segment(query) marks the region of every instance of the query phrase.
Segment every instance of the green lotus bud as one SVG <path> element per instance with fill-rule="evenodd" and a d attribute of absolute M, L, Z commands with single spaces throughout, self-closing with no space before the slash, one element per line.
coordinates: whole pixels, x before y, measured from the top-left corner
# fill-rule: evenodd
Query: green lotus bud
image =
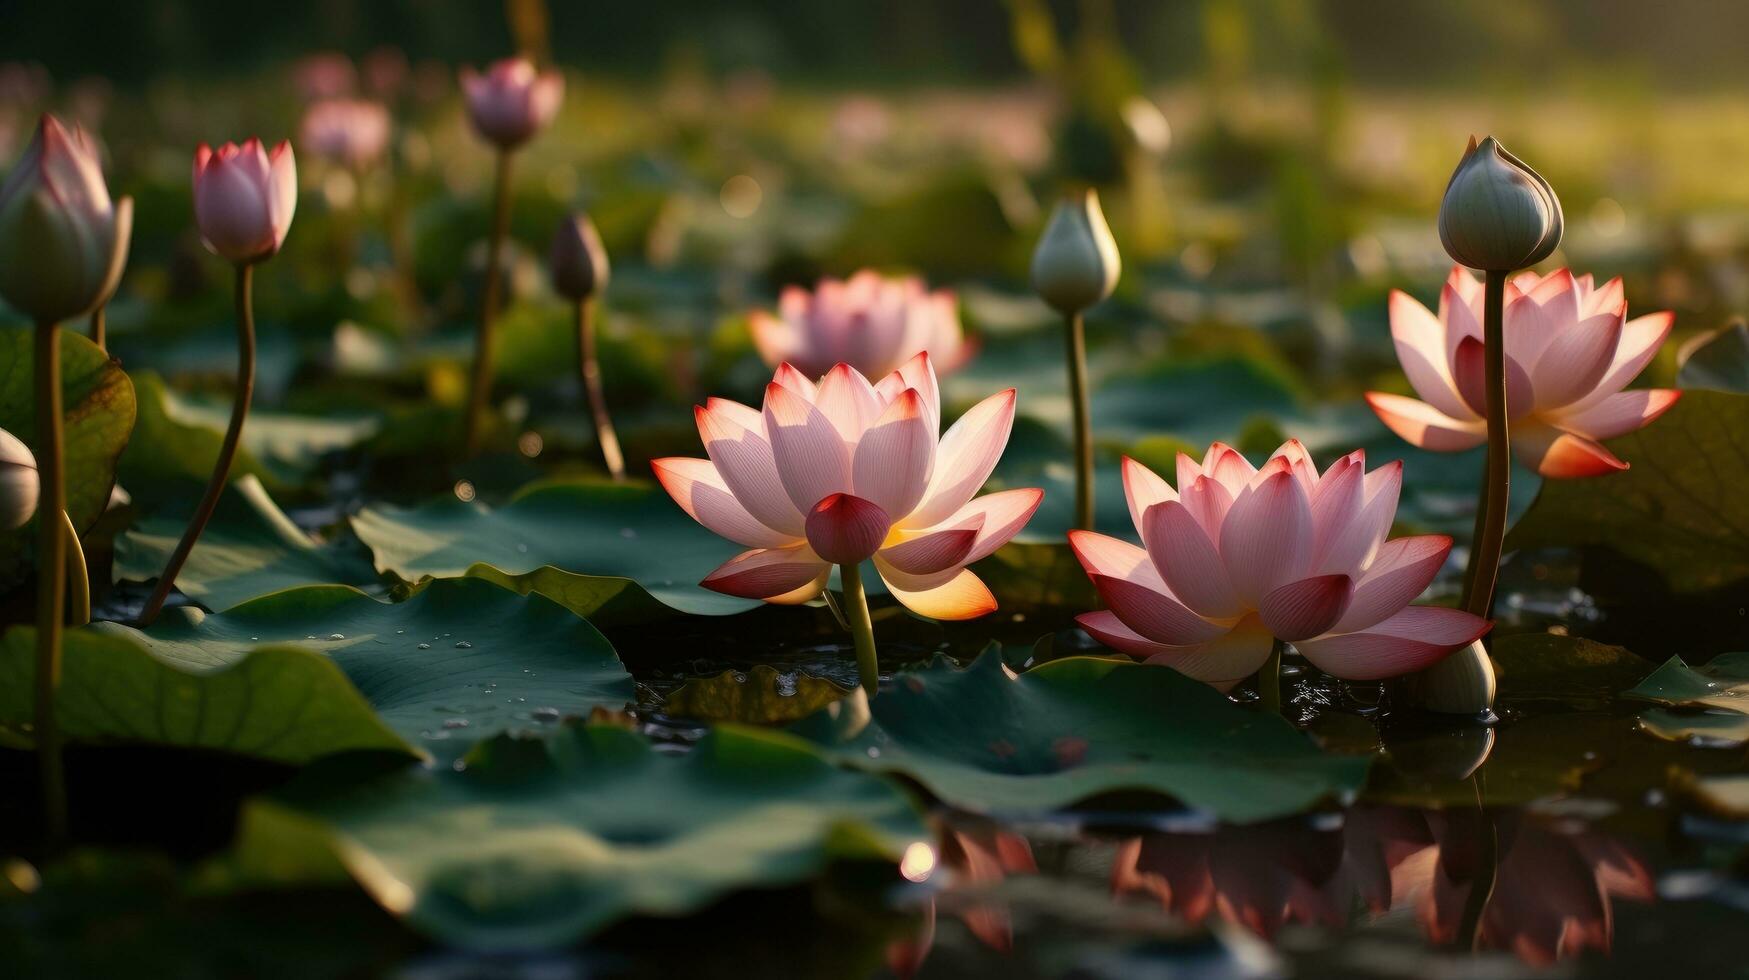
<path fill-rule="evenodd" d="M 1065 315 L 1080 312 L 1110 296 L 1118 280 L 1121 268 L 1119 253 L 1094 191 L 1089 189 L 1066 195 L 1058 202 L 1034 251 L 1031 267 L 1031 283 L 1036 293 L 1054 308 Z"/>
<path fill-rule="evenodd" d="M 33 454 L 23 442 L 4 429 L 0 429 L 0 531 L 14 530 L 24 525 L 34 514 L 39 497 L 40 478 Z"/>
<path fill-rule="evenodd" d="M 1426 709 L 1441 713 L 1471 715 L 1490 709 L 1495 699 L 1497 684 L 1492 662 L 1481 641 L 1477 641 L 1455 651 L 1411 679 L 1416 699 Z"/>
<path fill-rule="evenodd" d="M 14 308 L 38 321 L 54 323 L 87 312 L 111 295 L 121 274 L 131 227 L 132 203 L 127 197 L 112 203 L 98 164 L 96 148 L 80 129 L 69 130 L 47 114 L 41 120 L 33 140 L 0 189 L 0 295 Z"/>
<path fill-rule="evenodd" d="M 1563 229 L 1563 214 L 1558 198 L 1546 180 L 1503 148 L 1491 135 L 1478 145 L 1473 137 L 1465 154 L 1452 175 L 1440 209 L 1438 227 L 1445 250 L 1458 264 L 1485 271 L 1511 271 L 1531 266 L 1548 257 L 1560 245 Z"/>
<path fill-rule="evenodd" d="M 610 277 L 610 268 L 607 254 L 597 230 L 587 215 L 574 214 L 562 221 L 554 235 L 549 254 L 550 274 L 555 291 L 574 301 L 583 301 L 606 287 Z"/>

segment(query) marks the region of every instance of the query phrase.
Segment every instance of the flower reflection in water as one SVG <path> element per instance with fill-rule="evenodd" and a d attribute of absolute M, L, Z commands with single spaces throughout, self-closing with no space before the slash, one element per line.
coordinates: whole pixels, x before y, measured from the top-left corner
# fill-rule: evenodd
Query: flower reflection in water
<path fill-rule="evenodd" d="M 1187 922 L 1229 921 L 1268 938 L 1290 923 L 1341 929 L 1357 914 L 1372 920 L 1394 910 L 1410 910 L 1431 944 L 1507 950 L 1533 965 L 1546 965 L 1588 950 L 1607 953 L 1612 941 L 1614 900 L 1653 901 L 1654 886 L 1647 864 L 1625 845 L 1599 833 L 1550 823 L 1525 813 L 1440 812 L 1381 806 L 1351 809 L 1340 824 L 1287 821 L 1251 827 L 1223 827 L 1208 833 L 1154 833 L 1131 839 L 1119 848 L 1112 871 L 1115 893 L 1151 895 Z"/>
<path fill-rule="evenodd" d="M 940 864 L 949 876 L 949 887 L 973 894 L 971 902 L 956 909 L 956 913 L 973 935 L 986 946 L 1003 954 L 1010 951 L 1013 941 L 1013 925 L 1008 909 L 998 902 L 977 899 L 975 893 L 993 887 L 1012 874 L 1034 874 L 1038 870 L 1028 841 L 1022 836 L 992 827 L 973 829 L 950 827 L 943 831 Z M 889 944 L 886 951 L 887 967 L 900 978 L 916 976 L 934 944 L 937 905 L 933 897 L 924 909 L 920 926 L 915 936 Z"/>

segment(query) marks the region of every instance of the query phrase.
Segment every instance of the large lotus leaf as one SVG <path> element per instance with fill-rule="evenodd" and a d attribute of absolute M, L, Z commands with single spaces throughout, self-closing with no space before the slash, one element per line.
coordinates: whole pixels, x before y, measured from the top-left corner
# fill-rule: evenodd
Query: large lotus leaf
<path fill-rule="evenodd" d="M 1666 414 L 1646 428 L 1609 441 L 1609 448 L 1632 466 L 1629 470 L 1598 478 L 1548 481 L 1528 514 L 1513 529 L 1507 541 L 1508 548 L 1583 546 L 1610 550 L 1655 569 L 1676 593 L 1707 591 L 1749 577 L 1749 449 L 1749 395 L 1691 390 Z"/>
<path fill-rule="evenodd" d="M 1259 821 L 1297 812 L 1324 801 L 1350 799 L 1364 784 L 1368 759 L 1325 755 L 1281 717 L 1242 708 L 1208 686 L 1169 669 L 1117 660 L 1074 657 L 1052 661 L 1016 676 L 1004 667 L 999 649 L 991 647 L 964 671 L 939 660 L 925 669 L 899 674 L 891 687 L 872 700 L 867 725 L 855 721 L 855 695 L 799 723 L 795 729 L 850 766 L 910 776 L 946 802 L 969 811 L 1046 812 L 1111 792 L 1152 791 L 1234 822 Z"/>
<path fill-rule="evenodd" d="M 138 742 L 227 752 L 297 765 L 337 752 L 375 750 L 413 754 L 415 750 L 385 725 L 338 666 L 325 655 L 300 647 L 270 644 L 218 663 L 198 665 L 163 660 L 131 637 L 95 628 L 69 630 L 63 641 L 63 678 L 55 704 L 62 731 L 71 740 L 93 742 Z M 35 629 L 17 626 L 0 638 L 0 743 L 23 748 L 30 744 L 35 668 Z"/>
<path fill-rule="evenodd" d="M 357 542 L 346 537 L 326 542 L 314 540 L 279 509 L 256 477 L 246 475 L 226 489 L 211 520 L 177 577 L 177 589 L 208 608 L 223 610 L 249 599 L 290 588 L 313 584 L 345 584 L 381 590 L 367 555 Z M 184 531 L 187 518 L 176 515 L 161 515 L 146 519 L 117 539 L 113 576 L 116 581 L 149 581 L 157 578 Z"/>
<path fill-rule="evenodd" d="M 813 876 L 837 859 L 893 860 L 928 832 L 905 793 L 884 779 L 835 767 L 799 739 L 777 732 L 732 727 L 716 729 L 685 754 L 660 753 L 640 735 L 613 726 L 567 726 L 547 740 L 500 738 L 481 744 L 458 771 L 418 767 L 337 790 L 332 779 L 308 778 L 265 807 L 284 808 L 327 826 L 336 852 L 363 886 L 385 907 L 441 942 L 473 948 L 522 950 L 564 946 L 631 914 L 681 917 L 740 889 L 789 885 Z M 277 842 L 269 835 L 240 841 L 243 853 L 273 851 Z M 274 820 L 244 825 L 274 827 Z"/>
<path fill-rule="evenodd" d="M 1682 364 L 1677 379 L 1680 387 L 1690 389 L 1708 389 L 1749 395 L 1749 325 L 1739 320 L 1723 328 L 1691 340 L 1683 346 L 1681 354 Z"/>
<path fill-rule="evenodd" d="M 231 405 L 182 396 L 168 388 L 158 375 L 145 371 L 137 377 L 140 395 L 140 427 L 120 466 L 124 482 L 147 495 L 153 486 L 168 483 L 180 487 L 191 482 L 205 484 L 216 460 L 230 416 Z M 276 489 L 300 485 L 309 477 L 321 455 L 355 446 L 376 435 L 381 421 L 373 417 L 326 418 L 278 413 L 252 408 L 245 422 L 240 448 L 231 470 L 231 480 L 252 474 Z"/>
<path fill-rule="evenodd" d="M 706 591 L 696 583 L 741 549 L 696 524 L 661 489 L 649 484 L 582 480 L 542 482 L 525 487 L 500 509 L 450 498 L 413 508 L 367 507 L 351 520 L 356 533 L 374 553 L 376 567 L 408 581 L 475 575 L 523 592 L 538 591 L 597 623 L 643 622 L 682 612 L 715 616 L 743 611 L 759 603 Z"/>
<path fill-rule="evenodd" d="M 523 596 L 477 579 L 438 580 L 401 603 L 382 602 L 347 586 L 307 586 L 263 596 L 211 616 L 186 607 L 172 609 L 146 632 L 111 623 L 96 624 L 92 629 L 132 639 L 169 665 L 187 670 L 209 670 L 238 662 L 260 645 L 292 644 L 319 651 L 335 662 L 385 722 L 404 738 L 441 756 L 455 755 L 471 743 L 501 731 L 536 728 L 569 715 L 587 715 L 596 705 L 620 708 L 634 697 L 633 684 L 608 642 L 594 627 L 545 597 Z"/>
<path fill-rule="evenodd" d="M 134 429 L 136 410 L 134 385 L 116 362 L 83 335 L 64 329 L 60 331 L 61 379 L 64 415 L 63 448 L 66 471 L 66 508 L 76 527 L 88 529 L 106 509 L 115 480 L 116 463 Z M 34 330 L 26 328 L 0 328 L 0 429 L 6 429 L 37 453 L 34 396 Z M 20 530 L 0 532 L 0 585 L 18 579 L 37 533 L 34 521 Z"/>
<path fill-rule="evenodd" d="M 1691 667 L 1675 656 L 1622 696 L 1626 698 L 1654 702 L 1668 707 L 1648 709 L 1640 718 L 1641 730 L 1665 739 L 1729 748 L 1749 744 L 1749 652 L 1723 653 L 1702 667 Z"/>

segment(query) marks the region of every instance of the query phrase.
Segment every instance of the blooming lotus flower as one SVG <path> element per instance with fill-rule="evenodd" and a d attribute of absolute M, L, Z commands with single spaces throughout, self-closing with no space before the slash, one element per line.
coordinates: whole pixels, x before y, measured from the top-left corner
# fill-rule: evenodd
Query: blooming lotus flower
<path fill-rule="evenodd" d="M 503 149 L 510 149 L 523 143 L 551 122 L 563 101 L 564 79 L 557 71 L 539 71 L 525 58 L 510 58 L 493 63 L 483 75 L 468 67 L 461 69 L 460 80 L 470 121 L 480 136 Z"/>
<path fill-rule="evenodd" d="M 390 116 L 385 106 L 376 102 L 352 99 L 329 99 L 314 103 L 306 110 L 300 130 L 302 144 L 316 156 L 354 169 L 366 167 L 381 157 L 386 149 L 391 133 Z"/>
<path fill-rule="evenodd" d="M 1593 476 L 1628 468 L 1599 442 L 1646 426 L 1677 401 L 1680 391 L 1660 389 L 1623 390 L 1651 360 L 1672 328 L 1673 314 L 1666 311 L 1625 320 L 1626 304 L 1619 277 L 1596 288 L 1590 275 L 1578 276 L 1563 268 L 1547 276 L 1523 272 L 1506 284 L 1503 330 L 1509 430 L 1514 456 L 1546 477 L 1565 478 Z M 1389 307 L 1392 333 L 1400 363 L 1421 400 L 1375 392 L 1367 394 L 1368 403 L 1396 434 L 1422 449 L 1459 452 L 1486 441 L 1482 283 L 1463 267 L 1454 267 L 1442 291 L 1437 317 L 1405 293 L 1393 291 Z"/>
<path fill-rule="evenodd" d="M 1420 670 L 1487 632 L 1488 621 L 1458 610 L 1408 605 L 1431 583 L 1453 543 L 1445 534 L 1388 539 L 1402 481 L 1400 461 L 1367 473 L 1361 450 L 1340 458 L 1320 475 L 1302 444 L 1290 439 L 1259 469 L 1223 443 L 1212 444 L 1200 465 L 1182 453 L 1177 460 L 1178 491 L 1132 458 L 1122 462 L 1130 514 L 1147 550 L 1104 535 L 1072 530 L 1070 544 L 1109 608 L 1077 617 L 1083 628 L 1109 647 L 1173 668 L 1223 689 L 1256 672 L 1267 661 L 1276 640 L 1288 641 L 1316 667 L 1344 679 L 1375 680 Z"/>
<path fill-rule="evenodd" d="M 11 306 L 40 322 L 55 323 L 91 310 L 113 293 L 124 266 L 131 227 L 132 201 L 125 197 L 112 202 L 100 168 L 96 146 L 80 128 L 68 129 L 50 115 L 42 116 L 33 140 L 0 187 L 0 293 Z"/>
<path fill-rule="evenodd" d="M 939 394 L 930 356 L 922 352 L 874 385 L 848 364 L 837 365 L 817 384 L 786 362 L 767 386 L 762 410 L 714 397 L 695 413 L 709 459 L 671 458 L 654 460 L 653 469 L 666 490 L 695 520 L 720 535 L 750 548 L 711 573 L 701 584 L 721 593 L 781 603 L 800 603 L 820 595 L 833 565 L 872 559 L 891 593 L 915 612 L 938 619 L 970 619 L 997 608 L 983 581 L 965 566 L 994 552 L 1026 524 L 1043 498 L 1041 489 L 1017 489 L 974 498 L 998 461 L 1012 427 L 1016 394 L 1012 388 L 979 402 L 939 438 Z"/>
<path fill-rule="evenodd" d="M 252 264 L 274 256 L 282 246 L 295 211 L 297 195 L 296 170 L 292 147 L 283 140 L 269 153 L 258 138 L 251 138 L 240 146 L 227 142 L 215 150 L 203 143 L 196 150 L 193 173 L 193 193 L 196 222 L 206 246 L 216 254 L 236 264 Z"/>
<path fill-rule="evenodd" d="M 758 354 L 772 367 L 788 362 L 810 377 L 819 377 L 842 361 L 868 377 L 886 376 L 919 352 L 928 351 L 937 370 L 951 373 L 968 359 L 973 349 L 963 338 L 954 295 L 945 289 L 932 292 L 916 277 L 885 278 L 873 270 L 861 270 L 846 281 L 823 277 L 813 292 L 797 287 L 785 288 L 780 298 L 778 316 L 756 310 L 748 320 Z"/>
<path fill-rule="evenodd" d="M 40 479 L 34 456 L 22 441 L 4 429 L 0 429 L 0 531 L 16 530 L 28 522 L 35 511 L 40 491 Z"/>

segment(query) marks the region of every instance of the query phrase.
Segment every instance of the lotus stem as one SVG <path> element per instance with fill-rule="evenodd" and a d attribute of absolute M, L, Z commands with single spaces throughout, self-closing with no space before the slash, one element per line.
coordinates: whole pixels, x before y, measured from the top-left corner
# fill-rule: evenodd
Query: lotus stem
<path fill-rule="evenodd" d="M 493 371 L 493 330 L 501 289 L 501 266 L 504 242 L 508 232 L 512 153 L 508 150 L 502 150 L 497 154 L 493 212 L 482 298 L 482 308 L 478 326 L 464 441 L 467 456 L 471 458 L 479 452 L 483 418 L 489 398 Z"/>
<path fill-rule="evenodd" d="M 1074 528 L 1092 531 L 1095 517 L 1093 493 L 1093 450 L 1087 376 L 1084 317 L 1080 311 L 1066 315 L 1066 358 L 1068 363 L 1070 396 L 1073 411 L 1076 494 Z"/>
<path fill-rule="evenodd" d="M 1478 822 L 1478 869 L 1465 902 L 1458 930 L 1455 935 L 1454 944 L 1458 949 L 1475 952 L 1480 948 L 1482 922 L 1486 909 L 1492 898 L 1497 883 L 1499 844 L 1498 828 L 1486 809 L 1481 773 L 1471 776 L 1476 799 L 1476 810 Z"/>
<path fill-rule="evenodd" d="M 597 436 L 607 469 L 615 482 L 624 482 L 626 475 L 623 454 L 606 404 L 596 347 L 596 329 L 597 299 L 591 296 L 576 303 L 576 324 L 578 336 L 579 371 L 586 391 Z"/>
<path fill-rule="evenodd" d="M 65 535 L 61 522 L 53 518 L 64 511 L 63 413 L 58 326 L 55 322 L 38 323 L 35 344 L 35 410 L 37 434 L 36 452 L 40 483 L 38 505 L 38 598 L 35 671 L 34 732 L 39 762 L 45 836 L 52 848 L 67 838 L 67 803 L 61 736 L 54 708 L 61 675 L 62 621 L 66 587 L 65 562 Z"/>
<path fill-rule="evenodd" d="M 252 300 L 253 265 L 241 262 L 236 267 L 235 292 L 239 359 L 236 389 L 231 416 L 213 471 L 203 495 L 177 547 L 159 577 L 152 594 L 142 611 L 139 623 L 142 627 L 150 626 L 158 616 L 179 573 L 212 515 L 227 483 L 251 401 L 255 378 L 256 348 Z"/>
<path fill-rule="evenodd" d="M 878 660 L 868 606 L 861 579 L 860 564 L 848 562 L 840 565 L 845 608 L 855 648 L 861 684 L 868 698 L 873 699 L 878 693 L 879 673 Z"/>
<path fill-rule="evenodd" d="M 61 510 L 61 528 L 66 544 L 65 561 L 69 590 L 69 625 L 76 627 L 89 624 L 91 616 L 91 606 L 89 572 L 78 533 L 67 511 Z"/>
<path fill-rule="evenodd" d="M 106 351 L 106 302 L 94 307 L 89 320 L 89 339 L 101 350 Z"/>
<path fill-rule="evenodd" d="M 1282 712 L 1281 683 L 1280 676 L 1283 647 L 1282 641 L 1275 640 L 1269 656 L 1257 676 L 1260 700 L 1265 710 L 1272 714 L 1280 716 Z"/>
<path fill-rule="evenodd" d="M 1490 618 L 1506 526 L 1510 487 L 1510 453 L 1504 373 L 1503 314 L 1506 271 L 1487 271 L 1485 277 L 1484 330 L 1487 431 L 1487 458 L 1484 491 L 1478 508 L 1462 602 L 1464 610 L 1483 618 Z"/>

